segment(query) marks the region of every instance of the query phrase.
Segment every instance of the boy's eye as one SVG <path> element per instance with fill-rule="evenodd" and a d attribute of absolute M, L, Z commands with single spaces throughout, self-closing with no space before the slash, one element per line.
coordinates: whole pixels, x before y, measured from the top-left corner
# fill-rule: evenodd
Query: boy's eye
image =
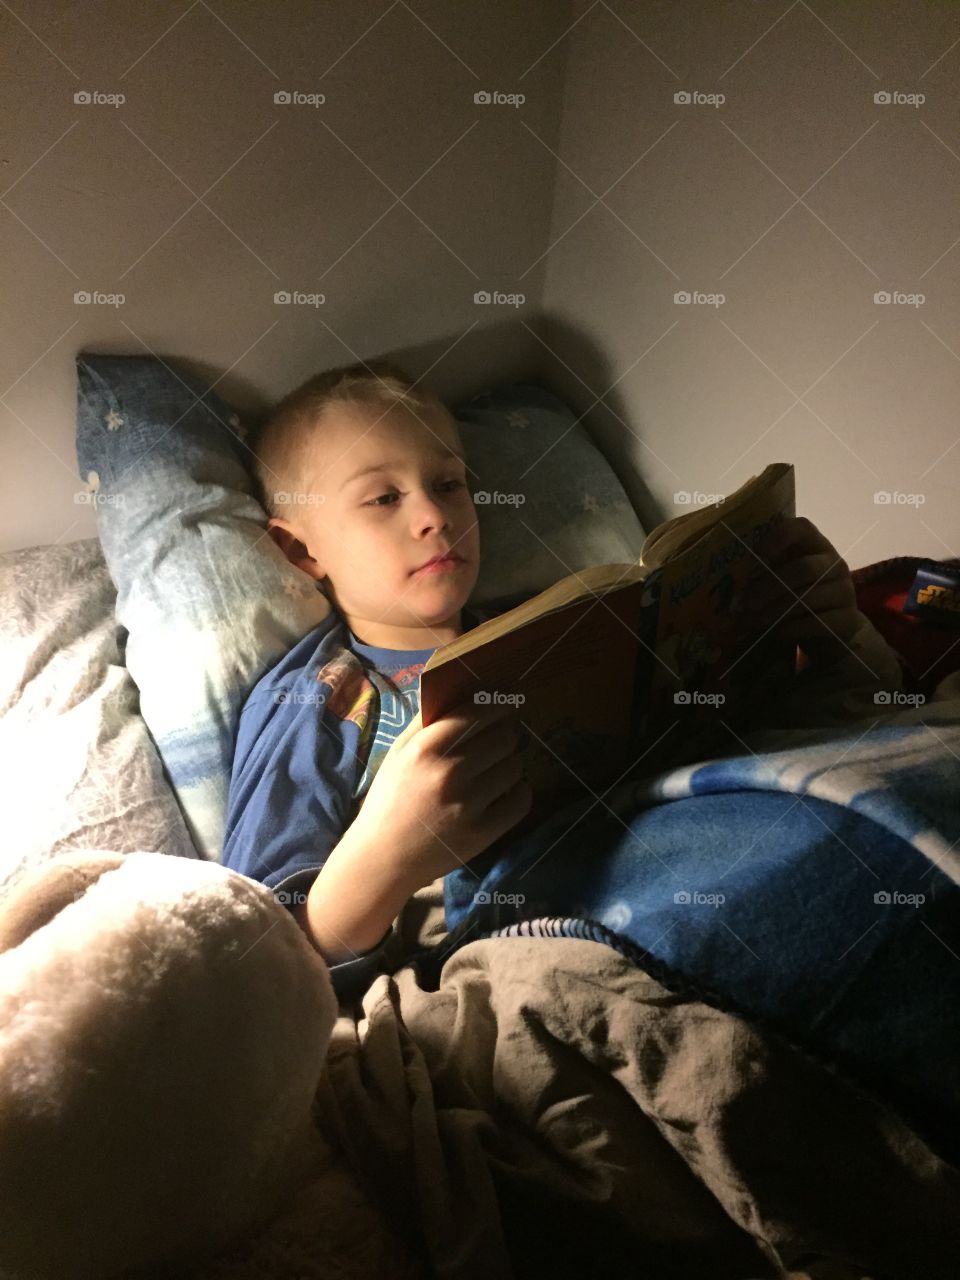
<path fill-rule="evenodd" d="M 395 504 L 391 503 L 384 503 L 382 499 L 388 499 L 401 496 L 399 494 L 393 492 L 382 494 L 377 497 L 363 503 L 364 506 L 379 506 L 384 507 Z M 453 489 L 465 487 L 464 482 L 455 479 L 440 483 L 441 488 Z"/>

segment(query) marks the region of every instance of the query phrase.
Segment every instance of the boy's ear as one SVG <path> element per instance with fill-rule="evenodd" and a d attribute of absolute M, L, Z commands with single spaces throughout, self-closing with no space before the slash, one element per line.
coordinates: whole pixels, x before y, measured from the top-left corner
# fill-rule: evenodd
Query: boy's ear
<path fill-rule="evenodd" d="M 317 560 L 311 556 L 304 542 L 283 518 L 270 518 L 267 524 L 267 532 L 283 552 L 290 563 L 318 581 L 322 580 L 326 575 Z"/>

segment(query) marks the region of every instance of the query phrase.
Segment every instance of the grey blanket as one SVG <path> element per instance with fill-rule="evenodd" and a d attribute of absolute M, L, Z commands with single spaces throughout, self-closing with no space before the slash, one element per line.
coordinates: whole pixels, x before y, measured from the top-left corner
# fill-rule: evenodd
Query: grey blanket
<path fill-rule="evenodd" d="M 258 1237 L 202 1273 L 203 1280 L 362 1275 L 476 1277 L 604 1275 L 612 1266 L 661 1280 L 728 1280 L 805 1274 L 838 1280 L 954 1277 L 960 1252 L 960 1174 L 935 1156 L 895 1114 L 839 1075 L 736 1017 L 670 992 L 607 946 L 574 939 L 501 938 L 470 943 L 447 960 L 438 991 L 422 990 L 413 967 L 377 979 L 354 1014 L 344 1010 L 334 1030 L 315 1111 L 321 1148 L 313 1183 Z M 371 1216 L 349 1244 L 330 1227 L 339 1194 L 347 1194 L 343 1221 L 361 1201 Z M 328 1181 L 335 1167 L 348 1191 Z"/>

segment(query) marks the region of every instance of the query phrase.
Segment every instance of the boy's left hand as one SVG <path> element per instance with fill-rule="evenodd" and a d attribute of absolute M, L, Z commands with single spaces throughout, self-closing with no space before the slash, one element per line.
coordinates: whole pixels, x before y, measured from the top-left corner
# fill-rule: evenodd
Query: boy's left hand
<path fill-rule="evenodd" d="M 856 595 L 849 568 L 834 547 L 811 521 L 803 516 L 785 519 L 763 557 L 766 568 L 758 565 L 755 583 L 749 590 L 748 607 L 766 619 L 770 632 L 797 644 L 806 656 L 814 661 L 834 659 L 849 648 L 851 639 L 864 621 L 857 608 Z"/>

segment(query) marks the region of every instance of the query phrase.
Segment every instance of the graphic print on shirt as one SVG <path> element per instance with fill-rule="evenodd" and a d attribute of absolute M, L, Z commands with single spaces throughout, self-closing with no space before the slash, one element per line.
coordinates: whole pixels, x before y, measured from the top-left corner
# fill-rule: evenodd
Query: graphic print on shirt
<path fill-rule="evenodd" d="M 368 678 L 375 685 L 379 698 L 379 714 L 376 718 L 376 729 L 364 767 L 358 779 L 354 794 L 358 802 L 357 811 L 362 804 L 369 787 L 390 747 L 415 717 L 419 709 L 419 678 L 424 664 L 420 663 L 391 672 L 389 677 L 372 668 L 368 672 Z"/>
<path fill-rule="evenodd" d="M 357 657 L 351 650 L 343 648 L 317 673 L 316 681 L 327 685 L 330 691 L 325 700 L 325 706 L 334 717 L 341 721 L 348 721 L 357 725 L 360 735 L 357 751 L 358 775 L 366 760 L 372 738 L 372 731 L 378 720 L 378 694 Z"/>

